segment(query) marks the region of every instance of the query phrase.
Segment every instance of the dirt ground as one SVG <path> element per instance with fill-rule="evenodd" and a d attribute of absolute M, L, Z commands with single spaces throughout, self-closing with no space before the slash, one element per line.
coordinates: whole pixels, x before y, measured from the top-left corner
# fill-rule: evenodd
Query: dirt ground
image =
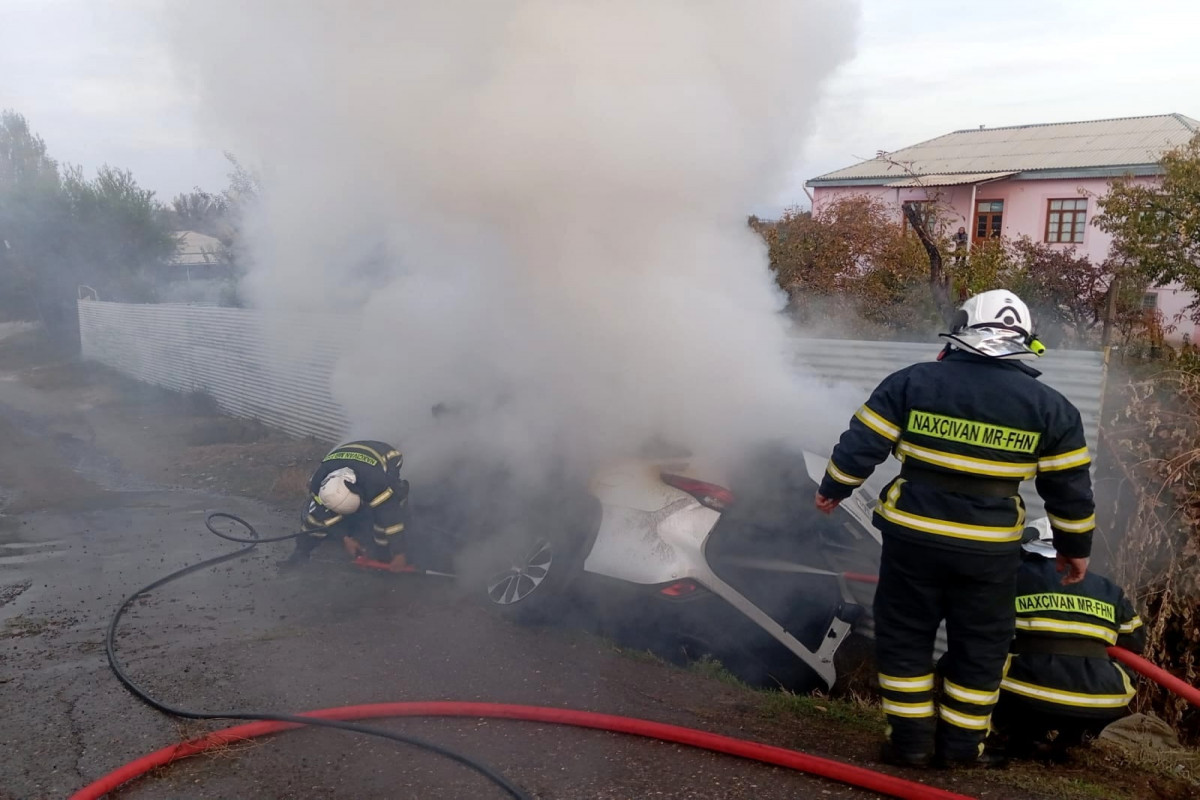
<path fill-rule="evenodd" d="M 328 443 L 292 440 L 253 423 L 222 417 L 203 396 L 183 397 L 133 383 L 26 334 L 0 341 L 0 652 L 0 798 L 61 798 L 133 758 L 209 729 L 156 713 L 126 693 L 106 667 L 102 637 L 110 615 L 125 593 L 173 569 L 234 547 L 203 531 L 204 514 L 225 509 L 254 521 L 265 536 L 290 532 L 309 469 Z M 478 700 L 568 707 L 648 718 L 775 744 L 895 774 L 978 798 L 1178 798 L 1196 796 L 1165 768 L 1144 771 L 1112 753 L 1090 752 L 1063 768 L 1024 764 L 996 773 L 903 772 L 876 764 L 879 712 L 865 703 L 790 698 L 729 683 L 718 670 L 678 669 L 581 630 L 516 627 L 496 619 L 449 581 L 356 573 L 330 553 L 299 575 L 279 575 L 272 563 L 288 551 L 286 545 L 265 545 L 253 554 L 181 580 L 134 604 L 119 636 L 120 655 L 135 678 L 168 701 L 190 707 L 292 711 L 346 704 L 406 700 Z M 628 798 L 869 798 L 877 795 L 787 771 L 677 746 L 603 733 L 516 722 L 412 719 L 378 724 L 445 744 L 488 762 L 536 797 L 588 800 Z M 129 798 L 485 798 L 501 793 L 458 765 L 387 741 L 308 729 L 247 743 L 162 769 L 116 793 Z"/>

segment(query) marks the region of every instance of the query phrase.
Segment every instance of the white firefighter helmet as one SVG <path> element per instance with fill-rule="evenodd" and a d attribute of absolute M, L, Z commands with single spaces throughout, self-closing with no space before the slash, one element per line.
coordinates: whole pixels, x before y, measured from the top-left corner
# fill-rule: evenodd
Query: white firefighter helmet
<path fill-rule="evenodd" d="M 318 494 L 319 501 L 332 512 L 343 515 L 348 515 L 357 511 L 361 502 L 360 497 L 350 488 L 350 484 L 356 484 L 357 476 L 351 467 L 342 467 L 328 474 L 321 483 Z"/>
<path fill-rule="evenodd" d="M 993 358 L 1028 359 L 1038 358 L 1045 348 L 1036 340 L 1031 312 L 1025 303 L 1012 292 L 1005 290 L 991 290 L 973 296 L 967 299 L 957 312 L 950 333 L 940 335 L 949 340 L 953 347 Z"/>
<path fill-rule="evenodd" d="M 1056 557 L 1057 553 L 1053 543 L 1053 532 L 1048 517 L 1041 517 L 1028 522 L 1026 530 L 1030 538 L 1023 538 L 1022 549 L 1029 553 L 1052 559 Z"/>

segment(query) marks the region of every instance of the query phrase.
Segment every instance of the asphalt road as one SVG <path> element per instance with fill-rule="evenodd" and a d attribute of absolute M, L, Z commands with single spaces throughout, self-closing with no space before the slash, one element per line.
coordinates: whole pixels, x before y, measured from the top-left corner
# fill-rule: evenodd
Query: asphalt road
<path fill-rule="evenodd" d="M 118 648 L 131 674 L 163 699 L 189 708 L 294 711 L 347 704 L 407 700 L 481 700 L 570 707 L 630 715 L 737 735 L 762 735 L 763 722 L 747 691 L 670 667 L 624 657 L 605 641 L 577 632 L 520 628 L 498 620 L 446 580 L 361 573 L 340 563 L 334 550 L 299 574 L 279 575 L 272 564 L 290 545 L 263 545 L 255 555 L 182 579 L 134 605 L 122 627 Z M 126 694 L 108 670 L 103 651 L 103 632 L 113 609 L 126 593 L 177 567 L 235 547 L 206 533 L 202 520 L 209 510 L 229 510 L 262 524 L 264 536 L 286 532 L 290 518 L 250 500 L 177 491 L 120 491 L 109 486 L 61 511 L 53 508 L 0 516 L 0 794 L 12 798 L 63 797 L 126 761 L 207 729 L 158 714 Z M 379 723 L 423 736 L 484 759 L 538 798 L 843 798 L 875 796 L 805 776 L 740 760 L 631 737 L 527 723 L 474 720 L 406 720 Z M 484 798 L 503 795 L 462 766 L 392 742 L 327 731 L 300 731 L 255 741 L 164 770 L 120 792 L 130 798 Z M 821 741 L 824 736 L 791 720 L 779 724 L 777 744 L 796 746 Z M 54 448 L 33 438 L 44 458 Z M 30 432 L 9 430 L 19 440 Z"/>

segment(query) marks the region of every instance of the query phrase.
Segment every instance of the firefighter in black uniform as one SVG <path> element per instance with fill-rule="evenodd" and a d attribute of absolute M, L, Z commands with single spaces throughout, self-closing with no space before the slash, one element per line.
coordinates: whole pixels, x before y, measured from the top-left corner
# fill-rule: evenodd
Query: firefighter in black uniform
<path fill-rule="evenodd" d="M 1079 412 L 1063 395 L 1035 380 L 1040 373 L 1020 361 L 1036 358 L 1044 350 L 1035 337 L 1028 307 L 1010 291 L 994 290 L 972 297 L 959 310 L 946 347 L 936 361 L 914 364 L 887 377 L 857 412 L 835 448 L 816 497 L 817 508 L 829 514 L 892 452 L 902 463 L 901 473 L 883 489 L 872 520 L 884 538 L 879 582 L 874 603 L 878 678 L 889 729 L 882 756 L 887 762 L 907 766 L 1002 766 L 1003 758 L 985 751 L 983 746 L 1014 631 L 1014 589 L 1026 512 L 1018 491 L 1021 481 L 1034 478 L 1053 527 L 1058 564 L 1066 583 L 1079 582 L 1086 572 L 1095 520 L 1088 451 Z M 948 651 L 940 663 L 941 693 L 935 704 L 934 645 L 940 621 L 947 623 Z"/>
<path fill-rule="evenodd" d="M 1023 545 L 1024 552 L 1016 583 L 1016 630 L 1009 669 L 1002 683 L 994 720 L 997 731 L 1006 741 L 1007 752 L 1013 756 L 1064 760 L 1067 749 L 1093 737 L 1110 722 L 1126 715 L 1135 692 L 1129 671 L 1109 657 L 1105 649 L 1113 644 L 1139 654 L 1145 643 L 1143 624 L 1122 589 L 1106 577 L 1090 571 L 1081 582 L 1061 587 L 1055 564 L 1056 554 L 1048 529 L 1041 529 L 1042 536 Z"/>
<path fill-rule="evenodd" d="M 325 456 L 309 483 L 310 500 L 302 518 L 303 535 L 297 538 L 295 552 L 281 565 L 292 566 L 306 562 L 314 549 L 331 534 L 341 536 L 344 547 L 353 556 L 364 554 L 372 544 L 374 559 L 388 563 L 393 571 L 401 572 L 410 569 L 404 554 L 403 538 L 408 508 L 408 482 L 398 477 L 404 459 L 399 450 L 384 442 L 366 440 L 342 444 Z"/>

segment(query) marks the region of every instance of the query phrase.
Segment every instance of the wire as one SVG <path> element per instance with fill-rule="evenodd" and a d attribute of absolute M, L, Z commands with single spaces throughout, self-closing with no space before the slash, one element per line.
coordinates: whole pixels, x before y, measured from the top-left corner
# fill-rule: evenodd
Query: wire
<path fill-rule="evenodd" d="M 527 795 L 496 770 L 469 757 L 427 740 L 378 728 L 338 720 L 288 714 L 234 710 L 213 712 L 194 711 L 170 705 L 152 696 L 129 677 L 117 657 L 115 643 L 117 629 L 124 612 L 138 598 L 168 583 L 205 568 L 249 554 L 259 544 L 296 538 L 304 533 L 296 533 L 278 537 L 262 538 L 251 524 L 232 514 L 217 512 L 208 515 L 204 523 L 209 531 L 226 540 L 248 544 L 241 549 L 210 558 L 175 571 L 146 585 L 126 597 L 113 614 L 106 632 L 105 646 L 109 665 L 116 677 L 129 692 L 146 704 L 162 713 L 188 719 L 231 719 L 287 723 L 332 728 L 361 734 L 377 736 L 430 751 L 464 765 L 481 774 L 517 800 L 532 800 Z M 212 521 L 219 518 L 230 520 L 244 527 L 250 533 L 250 538 L 237 538 L 216 530 Z"/>

